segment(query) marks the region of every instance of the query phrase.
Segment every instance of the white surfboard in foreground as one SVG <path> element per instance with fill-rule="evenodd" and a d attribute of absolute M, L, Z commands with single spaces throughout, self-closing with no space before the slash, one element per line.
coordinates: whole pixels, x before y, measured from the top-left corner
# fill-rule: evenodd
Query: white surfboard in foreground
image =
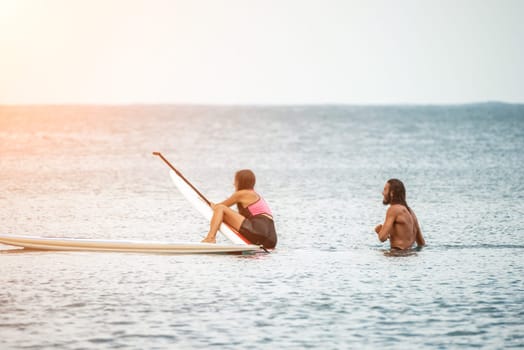
<path fill-rule="evenodd" d="M 85 251 L 141 252 L 152 253 L 228 253 L 257 251 L 263 248 L 252 244 L 233 228 L 223 223 L 220 227 L 220 231 L 235 244 L 194 243 L 121 240 L 105 240 L 25 236 L 11 235 L 0 235 L 0 243 L 26 248 L 44 250 Z M 194 188 L 176 171 L 170 170 L 170 175 L 176 187 L 192 206 L 208 220 L 212 217 L 213 211 L 202 195 Z M 172 165 L 158 152 L 152 153 L 159 156 L 173 169 Z"/>
<path fill-rule="evenodd" d="M 205 253 L 228 253 L 258 251 L 260 247 L 253 245 L 198 243 L 166 242 L 162 242 L 131 240 L 107 240 L 87 239 L 65 238 L 26 236 L 17 235 L 0 235 L 0 243 L 15 246 L 32 249 L 45 250 L 78 251 L 99 251 L 122 252 L 161 253 L 177 253 L 182 254 Z"/>

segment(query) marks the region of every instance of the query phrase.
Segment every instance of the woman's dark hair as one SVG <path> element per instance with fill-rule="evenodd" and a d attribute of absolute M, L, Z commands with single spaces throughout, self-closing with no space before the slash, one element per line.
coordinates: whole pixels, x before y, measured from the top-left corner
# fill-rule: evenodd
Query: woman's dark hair
<path fill-rule="evenodd" d="M 236 172 L 235 177 L 235 181 L 237 184 L 237 190 L 241 190 L 248 189 L 252 190 L 254 188 L 256 180 L 255 175 L 251 170 L 247 169 L 243 169 Z"/>
<path fill-rule="evenodd" d="M 404 206 L 410 211 L 411 211 L 406 201 L 406 191 L 404 185 L 400 180 L 396 179 L 389 179 L 387 182 L 389 185 L 390 204 L 400 204 Z"/>

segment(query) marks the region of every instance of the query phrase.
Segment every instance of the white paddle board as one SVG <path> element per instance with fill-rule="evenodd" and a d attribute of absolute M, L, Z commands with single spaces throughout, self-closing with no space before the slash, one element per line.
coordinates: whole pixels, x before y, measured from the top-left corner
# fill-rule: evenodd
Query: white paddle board
<path fill-rule="evenodd" d="M 174 171 L 170 169 L 170 176 L 175 185 L 180 192 L 199 213 L 206 219 L 210 221 L 213 215 L 213 211 L 203 198 Z M 229 225 L 222 223 L 219 228 L 220 232 L 235 244 L 250 245 L 251 243 L 237 231 Z"/>
<path fill-rule="evenodd" d="M 43 237 L 12 235 L 0 235 L 0 243 L 8 245 L 32 249 L 45 250 L 78 251 L 98 251 L 121 252 L 160 253 L 174 253 L 183 254 L 206 253 L 231 253 L 252 252 L 260 250 L 260 247 L 253 245 L 242 245 L 203 243 L 159 242 L 131 240 L 107 240 Z"/>

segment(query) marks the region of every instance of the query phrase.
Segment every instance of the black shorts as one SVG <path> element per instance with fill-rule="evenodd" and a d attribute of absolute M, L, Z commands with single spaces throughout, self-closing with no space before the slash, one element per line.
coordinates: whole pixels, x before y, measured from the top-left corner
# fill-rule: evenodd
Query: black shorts
<path fill-rule="evenodd" d="M 277 237 L 275 227 L 273 220 L 263 215 L 258 215 L 253 217 L 245 219 L 242 223 L 239 232 L 253 244 L 258 245 L 263 245 L 264 248 L 271 249 L 275 247 L 277 243 Z"/>

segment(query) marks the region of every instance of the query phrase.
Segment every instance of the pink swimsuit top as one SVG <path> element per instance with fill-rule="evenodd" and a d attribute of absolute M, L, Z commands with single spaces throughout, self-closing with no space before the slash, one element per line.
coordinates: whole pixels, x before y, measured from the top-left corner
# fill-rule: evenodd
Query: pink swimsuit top
<path fill-rule="evenodd" d="M 251 215 L 249 216 L 254 216 L 262 214 L 264 214 L 268 215 L 272 217 L 272 213 L 268 205 L 264 199 L 259 195 L 255 192 L 259 198 L 257 201 L 247 206 L 247 208 L 242 208 L 243 210 L 241 211 L 247 210 Z M 241 214 L 243 214 L 242 211 Z"/>

